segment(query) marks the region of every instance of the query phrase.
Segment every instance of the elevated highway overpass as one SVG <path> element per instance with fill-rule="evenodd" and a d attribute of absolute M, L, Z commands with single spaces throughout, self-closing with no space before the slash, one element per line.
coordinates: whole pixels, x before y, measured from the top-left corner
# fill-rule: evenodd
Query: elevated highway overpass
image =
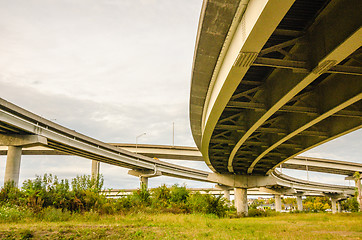
<path fill-rule="evenodd" d="M 36 115 L 4 100 L 0 98 L 0 145 L 7 146 L 7 152 L 8 156 L 5 173 L 5 181 L 10 180 L 17 181 L 19 176 L 20 162 L 23 148 L 39 146 L 48 148 L 69 154 L 84 157 L 89 159 L 106 163 L 131 169 L 128 173 L 145 179 L 162 175 L 194 180 L 213 183 L 217 183 L 220 188 L 228 195 L 230 188 L 244 184 L 243 179 L 235 178 L 231 179 L 229 175 L 221 178 L 214 174 L 209 172 L 189 168 L 165 162 L 135 153 L 104 143 L 71 130 Z M 305 192 L 312 192 L 326 194 L 336 201 L 340 199 L 354 194 L 354 188 L 344 186 L 313 183 L 291 178 L 274 171 L 273 173 L 262 178 L 249 179 L 248 186 L 253 188 L 258 187 L 262 187 L 278 196 L 279 202 L 281 194 L 298 194 L 302 195 Z"/>
<path fill-rule="evenodd" d="M 16 165 L 11 165 L 7 164 L 5 175 L 13 180 L 18 181 L 20 162 L 20 158 L 22 154 L 22 148 L 34 146 L 42 146 L 65 153 L 126 168 L 133 170 L 133 174 L 152 176 L 157 176 L 161 174 L 168 176 L 201 181 L 207 181 L 208 172 L 181 166 L 165 162 L 118 148 L 89 137 L 50 121 L 6 101 L 0 98 L 0 145 L 8 146 L 8 158 L 15 159 Z"/>
<path fill-rule="evenodd" d="M 134 144 L 112 143 L 108 143 L 111 145 L 134 153 L 136 152 L 142 155 L 153 158 L 179 160 L 204 161 L 201 152 L 195 147 L 179 146 L 144 144 Z M 356 172 L 362 172 L 362 163 L 357 163 L 345 161 L 341 161 L 301 156 L 297 156 L 285 162 L 281 166 L 282 168 L 327 173 L 351 176 Z M 34 146 L 30 147 L 22 148 L 22 155 L 69 155 L 68 153 L 59 151 L 43 146 Z M 7 146 L 0 146 L 0 155 L 7 155 Z"/>
<path fill-rule="evenodd" d="M 0 143 L 8 147 L 5 181 L 18 178 L 22 148 L 41 145 L 70 154 L 131 169 L 130 174 L 145 178 L 163 175 L 216 183 L 227 188 L 234 188 L 236 205 L 239 214 L 247 214 L 246 194 L 248 188 L 265 187 L 276 192 L 287 191 L 308 191 L 312 189 L 328 194 L 334 199 L 352 189 L 340 186 L 326 186 L 291 179 L 277 173 L 275 167 L 313 147 L 360 128 L 362 124 L 361 44 L 362 40 L 360 0 L 242 0 L 238 1 L 206 0 L 203 5 L 196 44 L 191 88 L 190 117 L 192 132 L 196 143 L 209 167 L 214 173 L 188 168 L 165 162 L 118 148 L 63 127 L 0 99 Z"/>
<path fill-rule="evenodd" d="M 246 183 L 250 178 L 267 176 L 273 173 L 275 168 L 307 150 L 358 129 L 362 127 L 362 54 L 361 50 L 362 36 L 362 16 L 360 12 L 361 2 L 356 0 L 271 0 L 211 1 L 205 0 L 202 8 L 197 37 L 193 66 L 190 101 L 190 119 L 192 131 L 195 141 L 209 167 L 222 178 L 232 179 L 236 176 L 243 176 Z M 241 194 L 236 196 L 241 201 L 239 214 L 247 214 L 245 207 L 245 195 L 248 184 L 239 184 L 236 189 Z"/>

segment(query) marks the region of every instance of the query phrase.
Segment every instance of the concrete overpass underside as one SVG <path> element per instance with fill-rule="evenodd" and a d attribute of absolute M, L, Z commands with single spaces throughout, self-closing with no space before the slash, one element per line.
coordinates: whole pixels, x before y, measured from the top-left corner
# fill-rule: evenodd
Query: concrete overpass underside
<path fill-rule="evenodd" d="M 192 81 L 190 108 L 191 125 L 194 138 L 208 165 L 214 172 L 225 174 L 233 173 L 243 175 L 268 175 L 279 165 L 307 150 L 362 127 L 362 28 L 361 1 L 347 0 L 330 1 L 326 0 L 295 0 L 251 1 L 205 1 L 201 16 L 195 52 Z"/>

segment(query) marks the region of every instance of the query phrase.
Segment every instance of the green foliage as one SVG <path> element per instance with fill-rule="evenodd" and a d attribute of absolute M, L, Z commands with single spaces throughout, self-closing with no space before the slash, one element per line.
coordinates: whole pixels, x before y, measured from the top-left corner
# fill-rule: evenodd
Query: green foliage
<path fill-rule="evenodd" d="M 297 203 L 296 198 L 284 197 L 282 200 L 283 206 L 284 204 L 285 209 L 290 209 L 288 210 L 296 209 L 297 207 Z"/>
<path fill-rule="evenodd" d="M 166 207 L 169 205 L 171 197 L 171 190 L 165 185 L 163 185 L 159 187 L 152 190 L 151 194 L 152 198 L 152 205 L 155 207 Z"/>
<path fill-rule="evenodd" d="M 21 220 L 32 215 L 30 211 L 27 210 L 16 205 L 6 204 L 1 206 L 0 207 L 0 222 L 16 222 Z"/>
<path fill-rule="evenodd" d="M 122 197 L 115 199 L 114 200 L 114 209 L 117 213 L 121 212 L 125 212 L 132 208 L 133 204 L 134 206 L 132 196 L 124 196 L 126 197 Z"/>
<path fill-rule="evenodd" d="M 133 192 L 132 197 L 136 205 L 147 206 L 150 204 L 151 200 L 150 198 L 151 194 L 149 190 L 147 189 L 146 185 L 144 185 L 142 184 L 141 188 Z"/>
<path fill-rule="evenodd" d="M 158 188 L 154 189 L 150 192 L 144 185 L 130 195 L 116 199 L 108 199 L 99 193 L 103 185 L 103 178 L 94 179 L 89 176 L 78 176 L 70 181 L 66 180 L 59 180 L 57 177 L 50 174 L 46 174 L 42 177 L 36 175 L 35 179 L 25 181 L 21 190 L 16 188 L 14 184 L 8 183 L 0 190 L 0 206 L 4 206 L 2 210 L 3 215 L 0 219 L 14 221 L 22 217 L 23 211 L 16 206 L 24 205 L 39 218 L 50 222 L 67 221 L 75 213 L 86 213 L 95 212 L 101 214 L 125 213 L 135 211 L 148 211 L 152 209 L 156 209 L 162 212 L 181 213 L 196 213 L 211 214 L 220 217 L 225 215 L 230 210 L 223 197 L 206 194 L 202 195 L 198 193 L 192 195 L 185 186 L 174 185 L 170 187 L 163 185 Z M 12 207 L 5 207 L 8 203 Z"/>
<path fill-rule="evenodd" d="M 58 209 L 53 207 L 48 207 L 44 209 L 39 213 L 38 218 L 50 222 L 55 222 L 68 221 L 72 216 L 71 212 L 70 212 L 67 210 Z"/>
<path fill-rule="evenodd" d="M 256 209 L 257 207 L 262 205 L 266 203 L 265 202 L 264 199 L 257 199 L 253 200 L 253 202 L 249 205 L 249 209 Z"/>
<path fill-rule="evenodd" d="M 250 208 L 252 209 L 249 209 L 248 214 L 249 217 L 265 217 L 270 215 L 269 212 L 270 211 L 266 211 L 254 208 Z"/>
<path fill-rule="evenodd" d="M 22 201 L 23 193 L 16 187 L 14 182 L 12 181 L 8 181 L 7 183 L 6 181 L 4 186 L 0 191 L 0 205 L 5 204 L 22 205 Z"/>
<path fill-rule="evenodd" d="M 341 205 L 341 209 L 345 211 L 352 212 L 358 212 L 359 208 L 359 203 L 358 203 L 356 195 L 355 196 L 341 201 L 340 203 Z"/>
<path fill-rule="evenodd" d="M 303 208 L 307 211 L 324 211 L 331 208 L 331 203 L 328 197 L 315 197 L 309 196 L 304 200 L 303 201 Z"/>
<path fill-rule="evenodd" d="M 186 186 L 181 186 L 181 187 L 176 184 L 172 186 L 170 190 L 170 202 L 177 203 L 185 203 L 189 196 L 189 192 L 186 188 Z"/>
<path fill-rule="evenodd" d="M 208 194 L 203 195 L 197 192 L 198 193 L 191 194 L 189 198 L 188 199 L 188 206 L 191 212 L 196 213 L 214 214 L 219 217 L 225 216 L 229 208 L 226 203 L 224 198 L 220 196 L 216 196 Z"/>
<path fill-rule="evenodd" d="M 23 240 L 30 239 L 34 237 L 33 233 L 28 229 L 24 230 L 23 230 L 20 235 L 20 239 Z"/>

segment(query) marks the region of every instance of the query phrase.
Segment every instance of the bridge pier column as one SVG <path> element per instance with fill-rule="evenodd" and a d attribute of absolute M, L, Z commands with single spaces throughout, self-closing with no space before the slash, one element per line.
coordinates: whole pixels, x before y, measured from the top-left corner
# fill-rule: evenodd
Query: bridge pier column
<path fill-rule="evenodd" d="M 247 192 L 247 188 L 234 188 L 235 207 L 236 207 L 238 217 L 239 216 L 248 216 L 248 211 Z"/>
<path fill-rule="evenodd" d="M 91 176 L 93 178 L 98 178 L 99 176 L 100 166 L 100 162 L 95 160 L 92 160 Z"/>
<path fill-rule="evenodd" d="M 35 146 L 42 145 L 47 145 L 47 140 L 45 137 L 37 135 L 12 135 L 0 134 L 0 146 L 8 146 L 7 155 L 7 160 L 5 170 L 4 183 L 11 181 L 13 181 L 16 187 L 18 185 L 20 172 L 20 168 L 22 152 L 22 148 L 25 147 Z"/>
<path fill-rule="evenodd" d="M 303 209 L 302 196 L 297 196 L 297 207 L 298 211 L 303 211 Z"/>
<path fill-rule="evenodd" d="M 229 203 L 230 205 L 230 190 L 223 190 L 224 197 L 226 200 L 228 205 Z"/>
<path fill-rule="evenodd" d="M 22 151 L 22 147 L 16 146 L 8 146 L 7 156 L 6 167 L 5 172 L 4 183 L 12 181 L 14 182 L 15 186 L 18 186 L 20 171 L 20 167 Z"/>
<path fill-rule="evenodd" d="M 337 199 L 335 198 L 331 198 L 332 209 L 332 213 L 336 213 L 337 211 L 337 206 L 336 208 L 337 203 Z"/>
<path fill-rule="evenodd" d="M 337 212 L 340 213 L 341 213 L 341 205 L 339 200 L 337 203 Z"/>
<path fill-rule="evenodd" d="M 143 186 L 144 187 L 147 189 L 148 187 L 148 177 L 142 176 L 138 177 L 140 178 L 140 186 L 141 190 Z"/>
<path fill-rule="evenodd" d="M 282 206 L 281 201 L 281 196 L 280 194 L 276 194 L 274 195 L 275 203 L 275 208 L 276 212 L 281 212 L 281 204 Z"/>
<path fill-rule="evenodd" d="M 356 175 L 359 176 L 355 181 L 355 182 L 357 189 L 357 201 L 359 204 L 359 210 L 361 213 L 362 209 L 362 189 L 361 182 L 362 176 L 359 174 Z"/>

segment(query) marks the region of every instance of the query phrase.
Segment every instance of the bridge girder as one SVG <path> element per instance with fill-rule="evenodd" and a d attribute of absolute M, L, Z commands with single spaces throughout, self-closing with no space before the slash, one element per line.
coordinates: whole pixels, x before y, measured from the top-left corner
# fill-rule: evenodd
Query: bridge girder
<path fill-rule="evenodd" d="M 354 130 L 362 127 L 362 108 L 361 104 L 362 94 L 362 57 L 360 48 L 362 40 L 361 17 L 356 8 L 358 1 L 318 1 L 308 8 L 303 8 L 304 0 L 296 0 L 294 4 L 286 1 L 277 3 L 288 7 L 274 13 L 281 23 L 276 24 L 272 32 L 268 31 L 258 34 L 254 32 L 261 29 L 256 20 L 249 33 L 259 38 L 252 51 L 248 42 L 250 35 L 238 35 L 239 28 L 225 44 L 228 51 L 219 57 L 219 66 L 215 68 L 204 106 L 201 126 L 202 130 L 201 150 L 210 168 L 216 172 L 227 172 L 243 174 L 269 174 L 279 164 L 311 148 Z M 259 13 L 260 18 L 266 17 L 268 9 L 276 6 L 274 1 L 269 1 Z M 247 28 L 248 7 L 240 22 L 239 29 Z M 308 17 L 297 15 L 304 10 L 310 14 Z M 305 18 L 305 23 L 298 22 L 298 17 Z M 266 41 L 258 51 L 256 45 Z M 238 41 L 240 48 L 235 47 Z M 231 54 L 235 60 L 230 60 Z M 268 39 L 264 38 L 269 34 Z"/>

